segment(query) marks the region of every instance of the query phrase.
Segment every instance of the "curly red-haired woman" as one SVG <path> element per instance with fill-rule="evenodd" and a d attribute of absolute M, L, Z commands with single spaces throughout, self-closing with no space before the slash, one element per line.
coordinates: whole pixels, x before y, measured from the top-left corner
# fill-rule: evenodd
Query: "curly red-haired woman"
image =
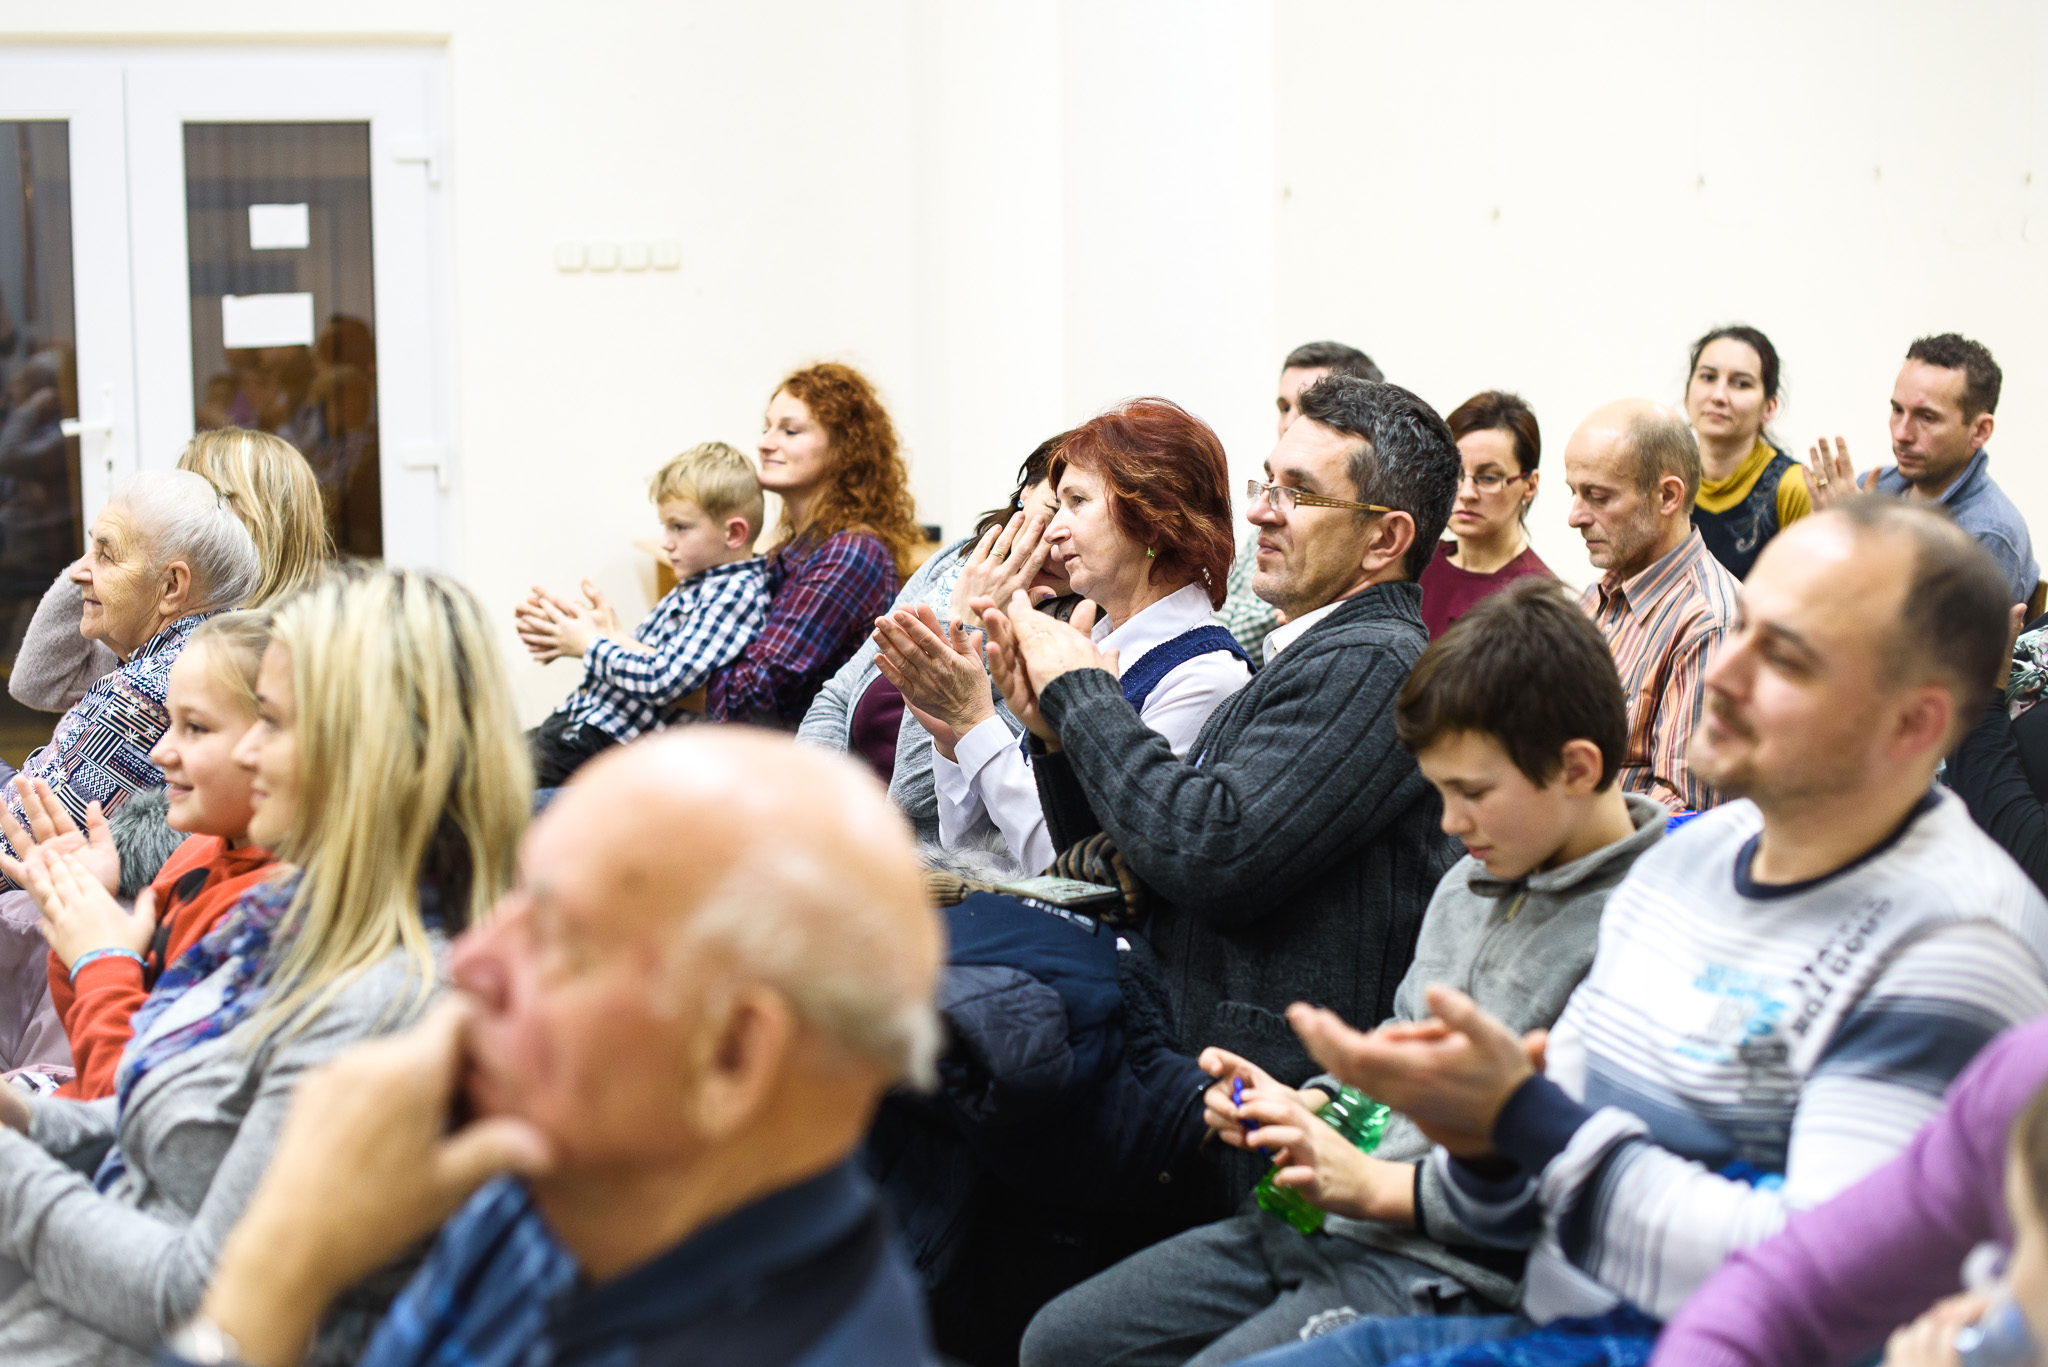
<path fill-rule="evenodd" d="M 1121 404 L 1066 435 L 1049 468 L 1059 507 L 1043 537 L 1075 591 L 1095 605 L 1092 635 L 1102 649 L 1116 652 L 1124 695 L 1148 726 L 1167 740 L 1176 755 L 1185 755 L 1214 708 L 1248 681 L 1251 663 L 1230 633 L 1213 623 L 1234 552 L 1228 470 L 1221 442 L 1207 425 L 1170 401 L 1150 397 Z M 933 734 L 941 841 L 949 845 L 985 811 L 1028 873 L 1046 868 L 1054 854 L 1034 778 L 1012 731 L 999 718 L 984 682 L 978 690 L 938 691 L 905 699 Z M 893 668 L 901 651 L 883 642 Z"/>
<path fill-rule="evenodd" d="M 793 729 L 824 682 L 856 651 L 876 614 L 887 611 L 919 535 L 894 425 L 870 381 L 849 366 L 823 362 L 797 371 L 785 378 L 771 397 L 758 447 L 761 485 L 781 497 L 784 509 L 766 569 L 773 602 L 763 630 L 733 661 L 713 673 L 707 683 L 706 714 L 719 720 L 750 721 Z"/>

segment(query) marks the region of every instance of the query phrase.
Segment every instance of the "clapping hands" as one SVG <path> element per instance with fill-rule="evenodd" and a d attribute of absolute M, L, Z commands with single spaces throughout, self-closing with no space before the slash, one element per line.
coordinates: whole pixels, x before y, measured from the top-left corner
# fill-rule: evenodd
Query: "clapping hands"
<path fill-rule="evenodd" d="M 87 805 L 87 831 L 81 831 L 45 781 L 23 775 L 16 787 L 29 825 L 25 828 L 0 806 L 0 825 L 18 858 L 0 853 L 0 872 L 31 894 L 42 916 L 42 931 L 52 950 L 67 967 L 92 949 L 119 948 L 142 954 L 149 948 L 156 924 L 153 892 L 145 889 L 131 913 L 114 898 L 120 882 L 120 861 L 110 828 L 97 802 Z"/>
<path fill-rule="evenodd" d="M 585 602 L 577 605 L 534 585 L 530 597 L 515 608 L 516 627 L 522 642 L 537 661 L 544 664 L 561 657 L 581 657 L 599 637 L 618 640 L 624 636 L 615 609 L 603 593 L 587 578 L 580 585 Z"/>

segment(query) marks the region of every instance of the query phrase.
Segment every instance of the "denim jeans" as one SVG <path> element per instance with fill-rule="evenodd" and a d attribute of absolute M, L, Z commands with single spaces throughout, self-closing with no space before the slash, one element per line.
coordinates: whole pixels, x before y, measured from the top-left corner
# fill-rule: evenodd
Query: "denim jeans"
<path fill-rule="evenodd" d="M 1535 1326 L 1521 1315 L 1489 1316 L 1379 1318 L 1356 1321 L 1324 1336 L 1277 1348 L 1245 1360 L 1240 1367 L 1383 1367 L 1412 1354 L 1427 1353 L 1527 1333 Z"/>

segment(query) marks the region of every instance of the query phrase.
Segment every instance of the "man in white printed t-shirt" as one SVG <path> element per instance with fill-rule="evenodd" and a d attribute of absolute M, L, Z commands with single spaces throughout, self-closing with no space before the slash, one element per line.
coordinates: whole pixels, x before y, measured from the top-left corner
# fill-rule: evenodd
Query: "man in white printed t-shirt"
<path fill-rule="evenodd" d="M 2001 671 L 2008 591 L 1993 560 L 1950 521 L 1896 500 L 1864 496 L 1800 522 L 1770 543 L 1743 587 L 1739 621 L 1706 676 L 1707 706 L 1689 755 L 1699 777 L 1740 800 L 1701 816 L 1643 855 L 1606 905 L 1594 964 L 1546 1042 L 1518 1040 L 1454 989 L 1431 988 L 1436 1025 L 1358 1033 L 1330 1013 L 1297 1005 L 1289 1015 L 1311 1052 L 1338 1076 L 1411 1116 L 1438 1144 L 1417 1185 L 1418 1220 L 1434 1235 L 1531 1249 L 1521 1315 L 1369 1320 L 1253 1360 L 1261 1367 L 1361 1366 L 1477 1341 L 1589 1327 L 1647 1346 L 1647 1337 L 1733 1252 L 1774 1234 L 1789 1210 L 1823 1202 L 1899 1152 L 1939 1107 L 1944 1087 L 1997 1031 L 2048 1012 L 2048 902 L 1932 776 Z"/>

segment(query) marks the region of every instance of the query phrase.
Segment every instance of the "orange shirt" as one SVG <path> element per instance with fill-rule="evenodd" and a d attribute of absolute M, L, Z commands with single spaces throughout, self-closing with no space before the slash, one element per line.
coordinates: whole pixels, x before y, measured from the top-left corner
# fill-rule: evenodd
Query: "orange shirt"
<path fill-rule="evenodd" d="M 111 955 L 86 965 L 75 982 L 53 952 L 48 967 L 52 999 L 71 1046 L 76 1076 L 58 1094 L 86 1101 L 112 1095 L 119 1059 L 132 1034 L 130 1020 L 164 970 L 215 927 L 245 892 L 267 877 L 276 860 L 269 851 L 251 846 L 230 850 L 222 837 L 194 835 L 183 841 L 150 884 L 155 893 L 158 927 L 147 955 L 148 968 L 122 956 Z"/>

